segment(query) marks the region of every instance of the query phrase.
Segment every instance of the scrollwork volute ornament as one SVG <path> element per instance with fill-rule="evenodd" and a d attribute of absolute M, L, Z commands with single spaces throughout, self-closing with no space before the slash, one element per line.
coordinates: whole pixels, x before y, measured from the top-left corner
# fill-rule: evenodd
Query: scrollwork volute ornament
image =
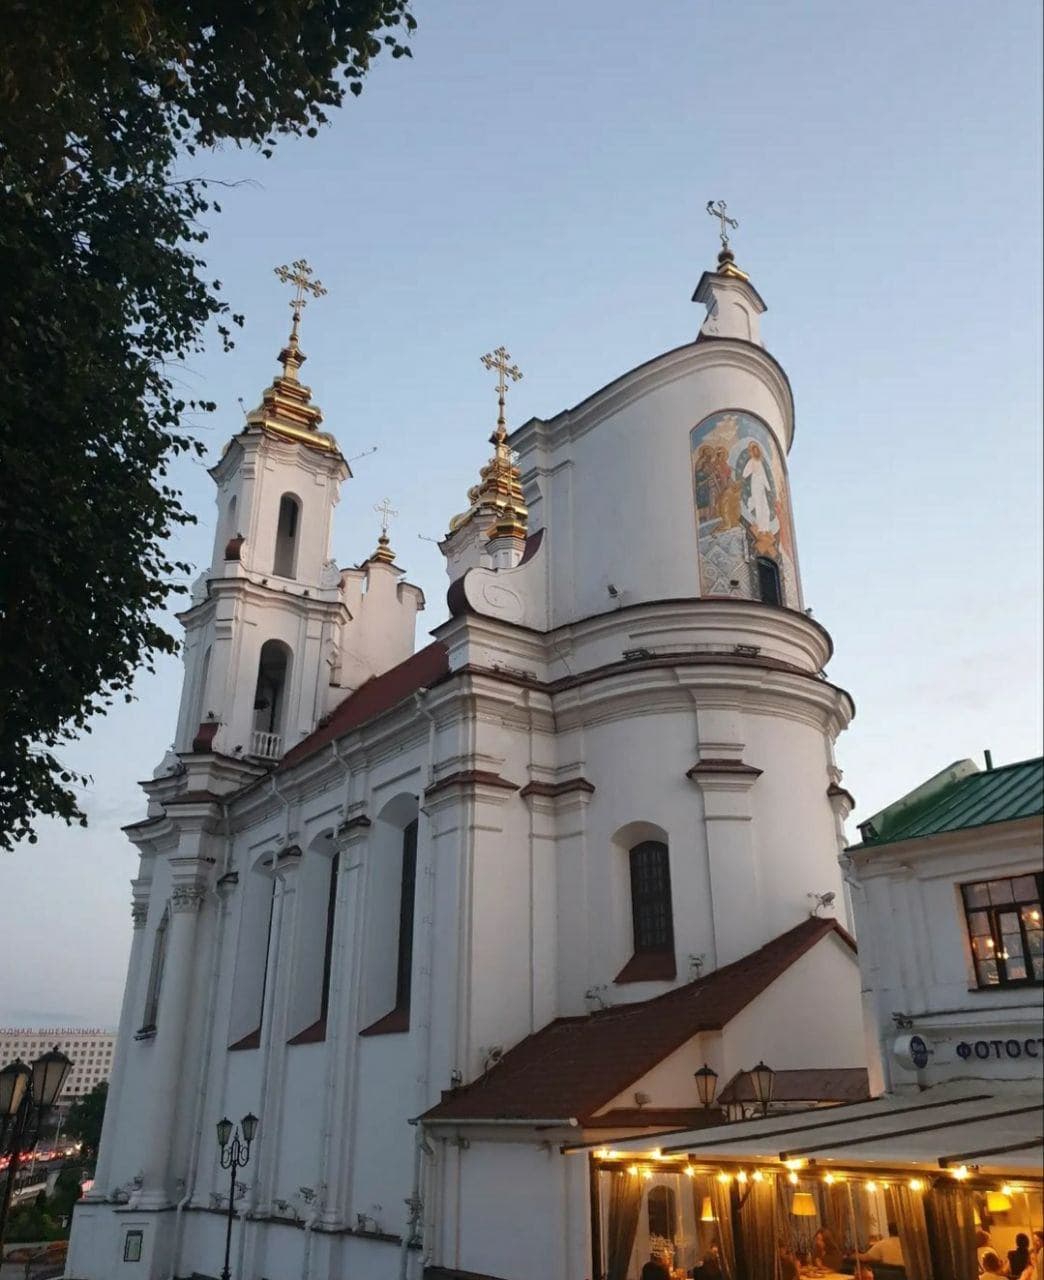
<path fill-rule="evenodd" d="M 131 912 L 133 929 L 137 930 L 142 928 L 146 925 L 148 913 L 148 903 L 141 901 L 133 901 L 131 905 Z"/>

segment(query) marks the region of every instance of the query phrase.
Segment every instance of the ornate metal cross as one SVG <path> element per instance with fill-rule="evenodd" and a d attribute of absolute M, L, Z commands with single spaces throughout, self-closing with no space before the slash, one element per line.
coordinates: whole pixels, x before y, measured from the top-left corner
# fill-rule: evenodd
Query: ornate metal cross
<path fill-rule="evenodd" d="M 383 537 L 387 537 L 389 519 L 397 516 L 399 512 L 391 507 L 389 499 L 385 498 L 382 502 L 374 506 L 374 511 L 381 516 L 381 532 Z"/>
<path fill-rule="evenodd" d="M 295 294 L 290 304 L 296 318 L 299 318 L 300 312 L 307 302 L 305 294 L 310 293 L 316 298 L 326 295 L 328 291 L 319 280 L 312 280 L 313 270 L 304 259 L 294 260 L 290 267 L 284 265 L 275 268 L 274 272 L 282 282 L 295 286 Z"/>
<path fill-rule="evenodd" d="M 506 428 L 505 409 L 505 399 L 508 386 L 506 378 L 516 382 L 524 376 L 516 365 L 510 363 L 511 358 L 504 346 L 499 346 L 492 352 L 481 357 L 481 362 L 487 369 L 498 372 L 498 429 Z"/>
<path fill-rule="evenodd" d="M 729 250 L 728 228 L 737 229 L 739 224 L 737 220 L 728 216 L 726 212 L 727 208 L 726 202 L 720 200 L 716 202 L 709 200 L 706 206 L 706 212 L 711 216 L 718 218 L 720 222 L 720 236 L 723 250 Z"/>

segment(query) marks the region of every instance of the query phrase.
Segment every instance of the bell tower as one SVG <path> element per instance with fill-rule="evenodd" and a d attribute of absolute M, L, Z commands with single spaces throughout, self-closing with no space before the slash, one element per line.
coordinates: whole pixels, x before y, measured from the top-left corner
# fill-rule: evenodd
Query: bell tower
<path fill-rule="evenodd" d="M 282 369 L 210 472 L 217 486 L 218 517 L 210 571 L 196 582 L 191 608 L 184 612 L 186 672 L 175 747 L 178 752 L 213 751 L 229 756 L 272 762 L 310 732 L 329 708 L 331 692 L 343 696 L 337 681 L 340 634 L 349 617 L 337 566 L 329 559 L 333 512 L 350 471 L 333 436 L 319 429 L 323 416 L 299 374 L 306 357 L 300 347 L 299 330 L 307 293 L 317 298 L 327 292 L 302 259 L 275 272 L 294 287 L 291 335 L 278 356 Z"/>

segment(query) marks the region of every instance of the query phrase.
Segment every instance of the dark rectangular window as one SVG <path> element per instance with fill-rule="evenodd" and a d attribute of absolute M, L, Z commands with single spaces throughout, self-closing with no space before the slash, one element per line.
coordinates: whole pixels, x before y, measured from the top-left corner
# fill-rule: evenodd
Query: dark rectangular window
<path fill-rule="evenodd" d="M 339 854 L 335 853 L 330 860 L 330 875 L 326 919 L 326 926 L 321 996 L 320 1018 L 325 1022 L 328 1013 L 332 958 L 332 950 L 335 920 L 339 862 Z"/>
<path fill-rule="evenodd" d="M 768 557 L 758 556 L 756 562 L 759 597 L 763 602 L 778 605 L 782 604 L 782 593 L 779 567 L 776 561 Z"/>
<path fill-rule="evenodd" d="M 1042 877 L 1038 873 L 962 885 L 962 893 L 978 987 L 985 987 L 1044 982 L 1044 922 L 1042 918 Z"/>
<path fill-rule="evenodd" d="M 158 926 L 154 938 L 152 959 L 146 997 L 143 1023 L 137 1035 L 155 1032 L 158 1021 L 158 1012 L 166 959 L 167 942 L 170 917 L 168 908 L 164 913 Z"/>
<path fill-rule="evenodd" d="M 668 849 L 666 845 L 656 841 L 646 841 L 630 849 L 630 865 L 634 944 L 634 952 L 661 951 L 673 951 L 673 926 Z"/>
<path fill-rule="evenodd" d="M 414 819 L 403 831 L 401 887 L 398 944 L 397 982 L 396 991 L 396 1010 L 409 1010 L 411 992 L 414 913 L 418 820 Z"/>

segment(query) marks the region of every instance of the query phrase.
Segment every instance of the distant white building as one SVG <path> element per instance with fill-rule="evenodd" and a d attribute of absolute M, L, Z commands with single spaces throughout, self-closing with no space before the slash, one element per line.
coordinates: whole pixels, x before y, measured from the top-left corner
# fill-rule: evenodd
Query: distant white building
<path fill-rule="evenodd" d="M 795 430 L 790 383 L 759 337 L 762 299 L 726 249 L 695 291 L 707 311 L 696 339 L 637 365 L 575 406 L 507 433 L 503 409 L 510 357 L 494 351 L 500 407 L 489 460 L 441 544 L 449 575 L 449 617 L 413 652 L 420 591 L 405 581 L 385 534 L 361 565 L 341 569 L 330 559 L 331 517 L 349 467 L 302 382 L 296 319 L 279 374 L 212 469 L 220 506 L 213 559 L 185 613 L 185 682 L 174 750 L 145 785 L 148 813 L 126 831 L 141 853 L 132 906 L 135 927 L 113 1081 L 93 1189 L 76 1208 L 67 1275 L 83 1280 L 219 1274 L 230 1180 L 220 1164 L 214 1125 L 223 1115 L 261 1117 L 250 1164 L 237 1175 L 233 1273 L 242 1280 L 434 1280 L 463 1273 L 509 1280 L 584 1280 L 603 1247 L 589 1210 L 589 1167 L 560 1146 L 696 1122 L 702 1113 L 694 1073 L 704 1062 L 733 1093 L 760 1058 L 780 1072 L 780 1101 L 803 1107 L 867 1094 L 858 968 L 838 861 L 851 800 L 834 759 L 834 742 L 853 716 L 852 699 L 825 676 L 833 644 L 803 599 L 786 462 Z M 636 1251 L 672 1220 L 654 1207 Z"/>
<path fill-rule="evenodd" d="M 88 1093 L 98 1084 L 108 1079 L 111 1073 L 116 1040 L 116 1032 L 98 1029 L 56 1028 L 0 1028 L 0 1067 L 18 1058 L 29 1064 L 44 1053 L 56 1047 L 73 1062 L 59 1102 L 71 1101 Z"/>
<path fill-rule="evenodd" d="M 872 1038 L 878 1048 L 883 1084 L 891 1090 L 916 1089 L 944 1082 L 1041 1082 L 1044 1071 L 1044 923 L 1042 903 L 1044 872 L 1044 760 L 1039 758 L 981 771 L 970 759 L 957 762 L 860 825 L 862 841 L 848 849 L 843 861 L 852 890 Z"/>

